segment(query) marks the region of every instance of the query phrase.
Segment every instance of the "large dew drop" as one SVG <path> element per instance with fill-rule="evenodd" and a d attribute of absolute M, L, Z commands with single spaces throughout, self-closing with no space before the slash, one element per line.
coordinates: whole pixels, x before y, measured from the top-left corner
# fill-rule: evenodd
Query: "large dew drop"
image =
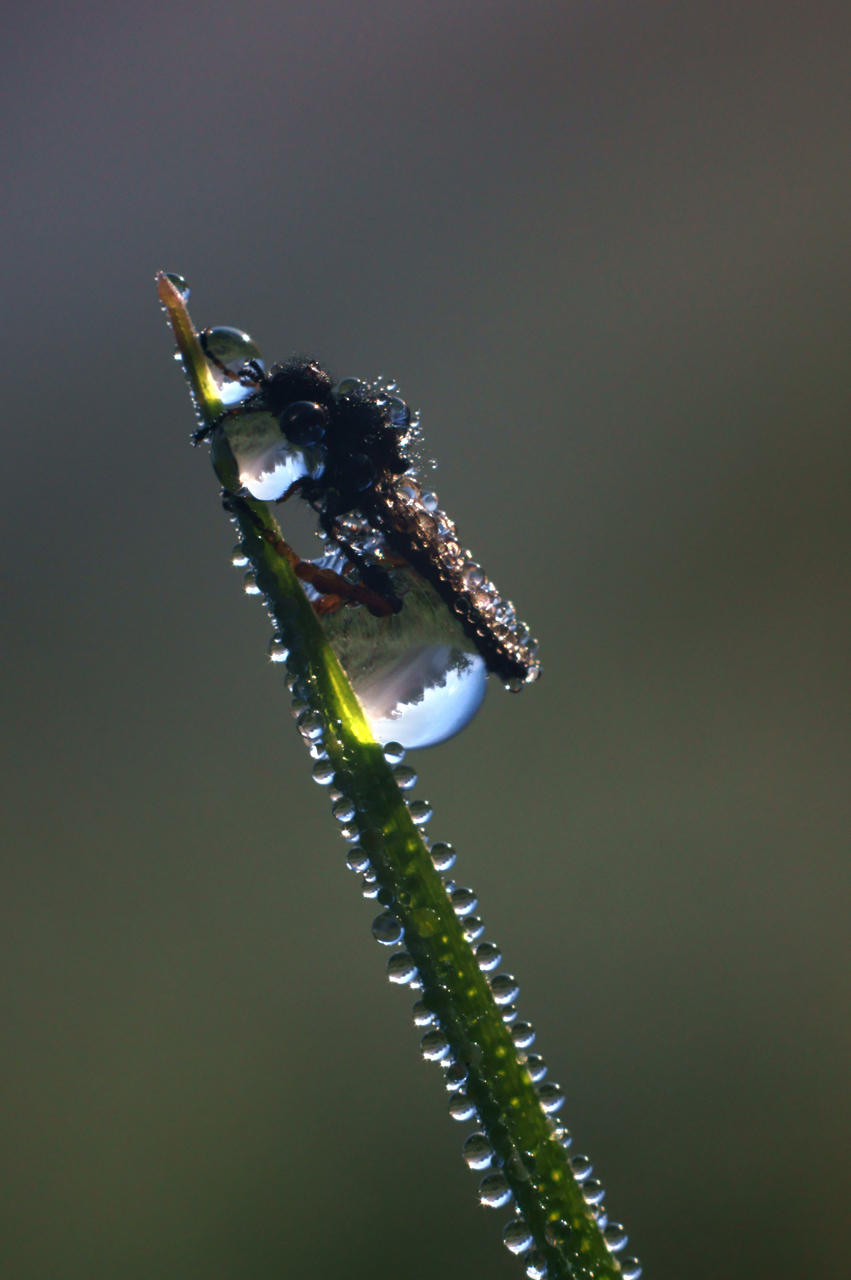
<path fill-rule="evenodd" d="M 253 497 L 261 501 L 274 501 L 283 496 L 296 481 L 307 475 L 315 477 L 321 475 L 325 458 L 323 446 L 317 445 L 301 448 L 293 445 L 286 439 L 276 419 L 264 411 L 233 414 L 224 421 L 223 428 L 237 464 L 240 481 Z"/>
<path fill-rule="evenodd" d="M 209 360 L 220 398 L 224 405 L 229 406 L 238 403 L 251 393 L 254 387 L 245 383 L 256 380 L 256 371 L 244 369 L 250 360 L 263 369 L 261 350 L 249 335 L 237 329 L 225 326 L 218 326 L 207 330 L 200 334 L 201 344 Z M 240 374 L 245 374 L 244 382 L 238 380 Z M 227 372 L 236 376 L 228 378 Z"/>
<path fill-rule="evenodd" d="M 377 740 L 382 744 L 397 743 L 408 750 L 435 745 L 454 735 L 470 721 L 481 705 L 485 693 L 487 673 L 483 658 L 433 588 L 412 570 L 397 571 L 397 589 L 403 597 L 403 610 L 389 617 L 376 618 L 365 608 L 342 608 L 322 616 L 323 627 L 353 687 Z"/>

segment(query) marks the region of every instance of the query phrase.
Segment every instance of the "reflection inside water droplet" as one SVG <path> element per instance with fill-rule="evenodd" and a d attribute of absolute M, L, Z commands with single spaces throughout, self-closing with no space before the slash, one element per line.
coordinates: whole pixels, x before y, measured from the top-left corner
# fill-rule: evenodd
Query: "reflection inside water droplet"
<path fill-rule="evenodd" d="M 322 444 L 301 448 L 292 445 L 283 434 L 277 421 L 264 411 L 228 416 L 222 427 L 238 467 L 240 481 L 254 498 L 263 501 L 273 501 L 283 496 L 295 482 L 305 476 L 320 476 L 324 467 L 325 454 Z M 239 383 L 229 383 L 236 388 Z"/>
<path fill-rule="evenodd" d="M 253 391 L 254 387 L 245 385 L 236 379 L 243 373 L 246 381 L 256 382 L 256 371 L 244 368 L 250 360 L 254 362 L 262 369 L 263 363 L 261 350 L 248 334 L 229 326 L 218 326 L 199 333 L 200 344 L 208 358 L 222 403 L 227 406 L 238 403 Z M 228 372 L 238 377 L 227 377 Z"/>
<path fill-rule="evenodd" d="M 524 1220 L 518 1218 L 510 1221 L 504 1229 L 503 1238 L 506 1247 L 514 1254 L 522 1253 L 531 1247 L 533 1243 L 533 1237 Z"/>
<path fill-rule="evenodd" d="M 452 1118 L 460 1122 L 471 1120 L 476 1114 L 476 1108 L 474 1103 L 463 1093 L 457 1093 L 450 1099 L 449 1108 L 449 1112 Z"/>
<path fill-rule="evenodd" d="M 487 1168 L 490 1164 L 494 1153 L 490 1142 L 484 1133 L 477 1132 L 470 1135 L 463 1144 L 462 1152 L 464 1159 L 470 1168 L 475 1170 Z"/>
<path fill-rule="evenodd" d="M 375 618 L 367 609 L 342 608 L 322 615 L 322 624 L 364 710 L 374 736 L 382 744 L 399 743 L 404 750 L 432 746 L 454 735 L 469 722 L 480 706 L 485 693 L 487 673 L 483 658 L 433 588 L 410 569 L 395 570 L 396 588 L 403 600 L 403 610 L 388 617 Z M 396 747 L 387 759 L 392 764 L 402 763 Z"/>
<path fill-rule="evenodd" d="M 498 1208 L 508 1203 L 512 1196 L 511 1188 L 505 1176 L 499 1172 L 486 1176 L 479 1185 L 479 1198 L 481 1203 L 487 1207 Z"/>
<path fill-rule="evenodd" d="M 178 274 L 169 272 L 164 272 L 166 277 L 181 295 L 184 301 L 190 296 L 190 289 L 184 277 Z"/>

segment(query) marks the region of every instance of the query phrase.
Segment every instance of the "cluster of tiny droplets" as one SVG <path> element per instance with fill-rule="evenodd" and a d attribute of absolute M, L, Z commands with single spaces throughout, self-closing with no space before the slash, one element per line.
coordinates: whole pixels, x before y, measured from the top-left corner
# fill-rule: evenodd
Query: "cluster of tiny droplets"
<path fill-rule="evenodd" d="M 472 623 L 481 637 L 488 636 L 498 647 L 504 657 L 525 667 L 525 676 L 511 679 L 507 686 L 514 691 L 539 678 L 538 645 L 526 624 L 519 620 L 513 602 L 504 600 L 469 551 L 461 548 L 454 523 L 440 507 L 437 494 L 424 490 L 417 475 L 427 466 L 433 468 L 437 464 L 415 457 L 421 442 L 419 418 L 397 394 L 397 384 L 379 377 L 369 388 L 379 393 L 378 404 L 387 409 L 391 423 L 398 427 L 406 426 L 405 451 L 413 464 L 404 476 L 383 486 L 379 492 L 395 525 L 408 527 L 413 543 L 428 553 L 442 580 L 458 594 L 454 608 L 460 619 Z M 355 551 L 363 555 L 367 563 L 375 563 L 384 546 L 383 535 L 355 512 L 338 522 L 338 529 Z M 370 385 L 350 377 L 338 385 L 337 392 L 344 394 Z"/>
<path fill-rule="evenodd" d="M 475 626 L 479 635 L 495 642 L 504 657 L 525 667 L 525 677 L 510 680 L 507 687 L 515 691 L 540 677 L 541 669 L 537 656 L 539 647 L 526 624 L 519 620 L 513 602 L 504 600 L 469 551 L 461 548 L 454 523 L 440 507 L 436 493 L 423 490 L 415 476 L 409 473 L 383 489 L 382 495 L 395 525 L 408 527 L 412 542 L 429 555 L 443 581 L 458 593 L 454 608 L 459 617 Z"/>
<path fill-rule="evenodd" d="M 324 745 L 325 725 L 314 686 L 299 654 L 278 631 L 268 645 L 271 661 L 286 664 L 288 688 L 292 695 L 292 715 L 314 762 L 312 775 L 316 784 L 329 787 L 332 812 L 349 847 L 345 865 L 361 877 L 361 894 L 386 908 L 373 920 L 372 934 L 381 945 L 395 946 L 403 941 L 404 929 L 391 909 L 393 893 L 381 887 L 361 838 L 356 802 L 347 794 L 349 780 L 335 771 Z M 450 843 L 431 843 L 423 829 L 434 813 L 426 800 L 406 799 L 407 807 L 440 876 L 481 970 L 487 974 L 492 994 L 511 1033 L 519 1058 L 534 1085 L 554 1139 L 568 1150 L 573 1142 L 570 1133 L 553 1118 L 565 1101 L 560 1085 L 546 1081 L 548 1066 L 541 1055 L 529 1051 L 537 1036 L 531 1023 L 519 1020 L 515 1002 L 520 989 L 513 975 L 497 972 L 503 958 L 497 944 L 481 939 L 486 927 L 476 912 L 478 901 L 475 892 L 450 876 L 458 856 Z M 420 1043 L 424 1059 L 438 1064 L 444 1069 L 451 1118 L 477 1126 L 462 1145 L 462 1156 L 470 1169 L 484 1173 L 478 1188 L 480 1204 L 496 1209 L 511 1206 L 514 1194 L 500 1168 L 501 1162 L 481 1127 L 476 1107 L 466 1094 L 467 1067 L 456 1059 L 436 1015 L 419 998 L 413 1006 L 413 1022 L 423 1033 Z M 608 1221 L 602 1184 L 592 1176 L 592 1163 L 586 1155 L 572 1155 L 569 1166 L 613 1256 L 622 1253 L 628 1238 L 622 1224 Z M 524 1260 L 526 1275 L 533 1280 L 547 1280 L 547 1265 L 522 1217 L 514 1217 L 506 1223 L 502 1237 L 507 1248 Z M 424 988 L 413 958 L 406 950 L 396 950 L 386 963 L 389 982 L 420 992 Z M 416 786 L 417 772 L 404 762 L 406 751 L 399 743 L 388 743 L 382 750 L 400 790 L 406 794 Z M 623 1280 L 639 1280 L 643 1270 L 635 1257 L 621 1257 L 618 1262 Z M 241 543 L 236 545 L 231 559 L 234 565 L 243 569 L 250 561 Z M 250 568 L 243 579 L 247 594 L 263 595 Z M 354 517 L 350 533 L 357 533 Z"/>

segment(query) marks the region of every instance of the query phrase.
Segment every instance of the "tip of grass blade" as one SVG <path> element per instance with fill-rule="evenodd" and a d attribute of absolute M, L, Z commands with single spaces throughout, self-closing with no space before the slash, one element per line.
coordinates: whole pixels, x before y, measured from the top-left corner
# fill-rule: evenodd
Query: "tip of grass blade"
<path fill-rule="evenodd" d="M 166 311 L 196 400 L 206 422 L 212 422 L 222 413 L 223 407 L 210 367 L 199 342 L 197 333 L 186 306 L 185 298 L 165 272 L 159 271 L 156 276 L 158 295 Z"/>

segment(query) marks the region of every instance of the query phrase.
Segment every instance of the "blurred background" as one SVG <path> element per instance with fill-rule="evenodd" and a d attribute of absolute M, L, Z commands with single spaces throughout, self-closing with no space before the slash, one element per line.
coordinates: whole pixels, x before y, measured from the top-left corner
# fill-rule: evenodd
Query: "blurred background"
<path fill-rule="evenodd" d="M 233 540 L 204 451 L 187 447 L 194 419 L 153 285 L 159 267 L 187 276 L 195 322 L 246 327 L 271 359 L 312 351 L 339 376 L 392 376 L 422 414 L 440 499 L 489 573 L 540 637 L 545 679 L 516 698 L 494 686 L 479 717 L 457 740 L 410 758 L 435 809 L 431 835 L 457 844 L 459 880 L 477 888 L 487 929 L 523 985 L 519 1004 L 568 1099 L 562 1112 L 651 1280 L 842 1277 L 849 1273 L 849 617 L 851 9 L 827 0 L 539 0 L 116 3 L 35 0 L 6 17 L 2 53 L 3 490 L 2 1043 L 0 1050 L 0 1271 L 11 1280 L 234 1280 L 523 1275 L 500 1242 L 502 1215 L 478 1207 L 438 1070 L 421 1062 L 406 993 L 390 987 L 344 847 L 294 731 L 280 675 L 265 657 L 270 624 L 228 563 Z"/>

